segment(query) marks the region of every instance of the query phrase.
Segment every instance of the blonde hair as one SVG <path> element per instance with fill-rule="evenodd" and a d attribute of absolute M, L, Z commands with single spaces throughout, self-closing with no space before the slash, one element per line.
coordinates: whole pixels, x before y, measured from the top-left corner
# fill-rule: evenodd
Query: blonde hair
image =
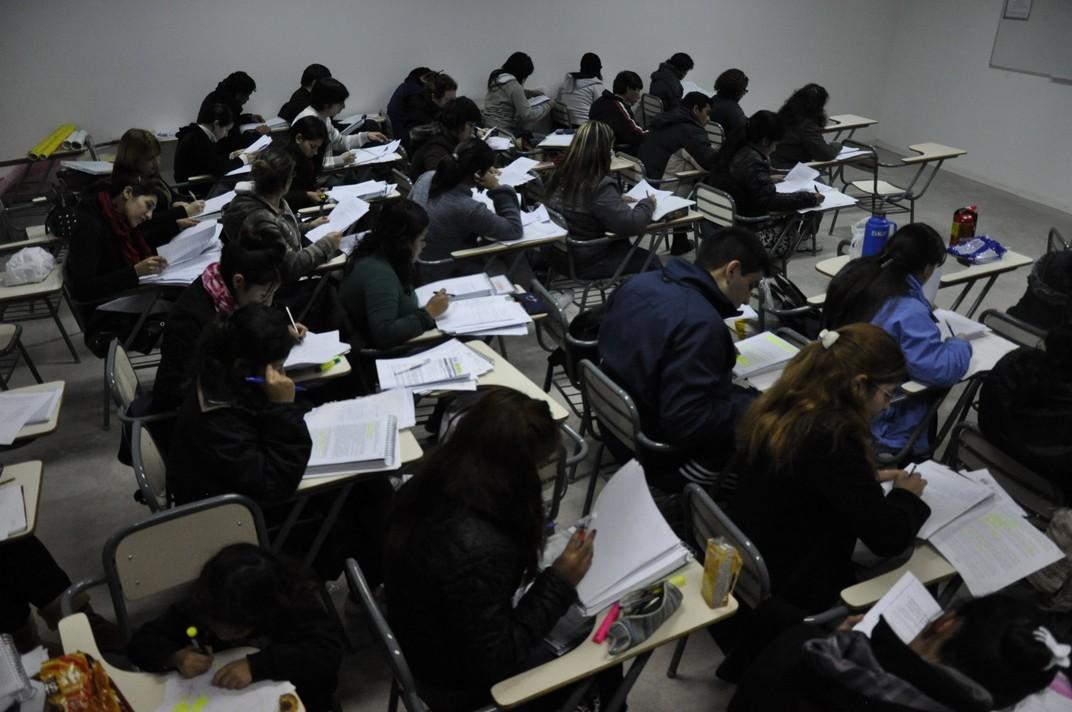
<path fill-rule="evenodd" d="M 587 201 L 600 180 L 610 172 L 611 154 L 614 144 L 614 132 L 608 125 L 599 121 L 589 121 L 578 128 L 562 161 L 547 183 L 545 196 L 547 200 L 560 191 L 564 200 L 571 203 L 583 203 Z"/>

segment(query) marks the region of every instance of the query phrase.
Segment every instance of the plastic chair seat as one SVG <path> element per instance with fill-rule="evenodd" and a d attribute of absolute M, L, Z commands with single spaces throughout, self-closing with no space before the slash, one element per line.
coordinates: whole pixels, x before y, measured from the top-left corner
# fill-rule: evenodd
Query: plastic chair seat
<path fill-rule="evenodd" d="M 881 196 L 904 194 L 905 190 L 884 180 L 880 180 L 876 182 L 872 180 L 858 180 L 851 183 L 852 186 L 867 194 L 883 195 Z"/>

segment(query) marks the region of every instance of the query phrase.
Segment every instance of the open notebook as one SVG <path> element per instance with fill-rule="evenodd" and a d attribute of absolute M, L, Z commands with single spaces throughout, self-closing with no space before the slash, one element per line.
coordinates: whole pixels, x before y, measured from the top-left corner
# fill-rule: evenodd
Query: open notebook
<path fill-rule="evenodd" d="M 312 441 L 312 450 L 304 477 L 311 478 L 359 472 L 372 472 L 397 469 L 401 464 L 398 419 L 393 415 L 367 417 L 360 408 L 349 407 L 350 400 L 325 404 L 307 413 L 305 419 Z"/>
<path fill-rule="evenodd" d="M 747 378 L 769 372 L 780 368 L 797 354 L 799 349 L 787 341 L 771 332 L 764 332 L 737 342 L 736 346 L 738 353 L 733 371 L 735 378 Z"/>

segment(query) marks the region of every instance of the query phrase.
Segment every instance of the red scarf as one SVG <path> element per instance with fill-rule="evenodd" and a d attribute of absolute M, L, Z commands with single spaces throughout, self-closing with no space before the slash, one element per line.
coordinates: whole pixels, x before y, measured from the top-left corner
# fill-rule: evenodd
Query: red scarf
<path fill-rule="evenodd" d="M 139 229 L 131 227 L 123 216 L 118 213 L 107 191 L 100 191 L 97 197 L 104 218 L 114 235 L 120 239 L 123 255 L 127 262 L 132 266 L 156 254 L 155 250 L 147 244 Z"/>
<path fill-rule="evenodd" d="M 225 315 L 230 315 L 239 307 L 227 286 L 220 272 L 220 264 L 216 262 L 208 265 L 203 272 L 201 276 L 203 287 L 212 299 L 216 311 Z"/>

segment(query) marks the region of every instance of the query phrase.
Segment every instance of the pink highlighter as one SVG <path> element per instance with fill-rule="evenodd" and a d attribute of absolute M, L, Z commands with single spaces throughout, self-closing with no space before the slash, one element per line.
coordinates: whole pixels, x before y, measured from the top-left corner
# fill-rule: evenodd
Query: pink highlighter
<path fill-rule="evenodd" d="M 618 618 L 620 613 L 620 606 L 619 602 L 614 602 L 609 611 L 593 637 L 593 642 L 599 644 L 603 643 L 609 633 L 610 628 Z"/>

